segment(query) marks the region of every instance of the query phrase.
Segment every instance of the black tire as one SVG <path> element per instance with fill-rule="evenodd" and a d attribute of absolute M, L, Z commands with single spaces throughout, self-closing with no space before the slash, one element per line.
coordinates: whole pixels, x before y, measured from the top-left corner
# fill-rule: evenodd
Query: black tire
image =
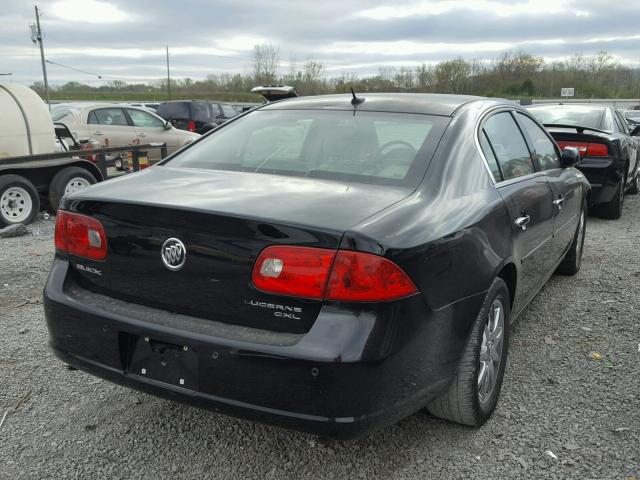
<path fill-rule="evenodd" d="M 59 208 L 60 202 L 65 193 L 68 184 L 74 180 L 79 181 L 85 180 L 87 182 L 91 185 L 95 184 L 97 181 L 94 175 L 84 168 L 72 166 L 73 167 L 67 167 L 59 171 L 53 178 L 50 183 L 49 190 L 49 202 L 51 209 L 55 212 Z"/>
<path fill-rule="evenodd" d="M 571 245 L 562 262 L 557 268 L 557 272 L 563 275 L 575 275 L 580 270 L 582 258 L 587 221 L 587 209 L 586 202 L 584 202 L 580 213 L 580 219 Z"/>
<path fill-rule="evenodd" d="M 456 375 L 447 392 L 430 403 L 427 408 L 432 415 L 458 423 L 477 427 L 485 423 L 494 411 L 500 393 L 506 362 L 509 338 L 510 308 L 509 292 L 505 283 L 501 278 L 496 278 L 489 289 L 481 309 L 473 325 L 459 364 Z M 503 313 L 502 347 L 499 358 L 500 358 L 493 388 L 483 401 L 481 402 L 478 381 L 481 365 L 480 357 L 483 338 L 488 321 L 489 314 L 493 309 L 493 304 L 498 301 L 502 304 Z"/>
<path fill-rule="evenodd" d="M 40 200 L 39 195 L 34 185 L 27 179 L 18 175 L 9 174 L 5 175 L 0 175 L 0 226 L 8 226 L 21 223 L 26 225 L 31 223 L 37 215 L 40 209 Z M 29 198 L 22 198 L 21 195 L 27 196 Z"/>
<path fill-rule="evenodd" d="M 619 182 L 613 197 L 611 201 L 605 204 L 599 205 L 596 210 L 596 213 L 603 218 L 610 219 L 618 219 L 621 217 L 624 198 L 624 186 L 627 180 L 623 178 Z"/>
<path fill-rule="evenodd" d="M 628 193 L 632 194 L 636 194 L 640 193 L 640 173 L 636 173 L 636 174 L 629 189 Z"/>

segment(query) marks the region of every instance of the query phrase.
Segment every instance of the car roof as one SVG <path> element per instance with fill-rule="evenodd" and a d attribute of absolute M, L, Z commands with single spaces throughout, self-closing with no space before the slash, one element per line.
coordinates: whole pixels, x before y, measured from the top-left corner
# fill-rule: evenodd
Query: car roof
<path fill-rule="evenodd" d="M 374 111 L 394 113 L 409 113 L 451 116 L 462 106 L 469 103 L 482 100 L 486 101 L 493 100 L 496 105 L 506 104 L 511 105 L 517 105 L 507 100 L 465 95 L 406 93 L 363 93 L 355 93 L 358 98 L 363 98 L 364 102 L 358 104 L 356 108 L 360 111 Z M 301 97 L 283 100 L 267 104 L 259 109 L 263 110 L 308 109 L 346 110 L 354 108 L 351 102 L 353 96 L 349 94 L 336 94 L 319 96 Z"/>

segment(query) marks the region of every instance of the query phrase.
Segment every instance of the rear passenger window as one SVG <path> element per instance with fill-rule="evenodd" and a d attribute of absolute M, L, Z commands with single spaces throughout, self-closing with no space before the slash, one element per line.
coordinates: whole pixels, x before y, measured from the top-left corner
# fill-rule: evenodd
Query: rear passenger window
<path fill-rule="evenodd" d="M 486 159 L 495 181 L 498 182 L 502 180 L 502 175 L 499 168 L 497 160 L 489 142 L 487 138 L 484 129 L 480 135 L 480 145 Z"/>
<path fill-rule="evenodd" d="M 119 108 L 105 108 L 103 109 L 99 109 L 92 112 L 94 114 L 98 124 L 103 125 L 128 126 L 128 122 L 126 118 L 123 110 Z M 89 119 L 91 121 L 91 113 Z"/>
<path fill-rule="evenodd" d="M 553 143 L 542 129 L 532 120 L 528 116 L 518 113 L 518 119 L 532 142 L 539 163 L 542 170 L 547 170 L 560 168 L 560 161 L 557 152 Z"/>
<path fill-rule="evenodd" d="M 485 122 L 484 129 L 498 161 L 504 180 L 508 180 L 514 178 L 530 174 L 535 172 L 534 166 L 527 146 L 523 136 L 510 113 L 506 112 L 502 112 L 492 116 Z"/>

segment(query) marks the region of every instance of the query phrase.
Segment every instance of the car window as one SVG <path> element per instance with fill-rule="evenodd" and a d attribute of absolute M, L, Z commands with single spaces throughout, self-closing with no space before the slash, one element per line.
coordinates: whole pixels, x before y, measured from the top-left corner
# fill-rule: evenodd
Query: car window
<path fill-rule="evenodd" d="M 132 109 L 128 109 L 127 111 L 132 121 L 134 126 L 141 127 L 163 127 L 164 124 L 162 120 L 148 113 L 138 110 Z"/>
<path fill-rule="evenodd" d="M 372 112 L 334 111 L 300 110 L 258 110 L 250 113 L 238 121 L 221 128 L 171 160 L 167 165 L 178 167 L 247 171 L 259 173 L 282 174 L 291 176 L 349 180 L 388 185 L 416 185 L 422 178 L 426 164 L 449 119 L 444 117 Z"/>
<path fill-rule="evenodd" d="M 98 124 L 98 120 L 95 111 L 91 111 L 89 114 L 88 119 L 88 124 Z"/>
<path fill-rule="evenodd" d="M 189 104 L 186 102 L 167 102 L 159 105 L 157 109 L 158 115 L 165 119 L 189 119 L 190 117 Z"/>
<path fill-rule="evenodd" d="M 561 167 L 559 156 L 553 143 L 546 134 L 543 129 L 527 116 L 521 113 L 517 113 L 519 121 L 526 132 L 533 145 L 538 161 L 542 170 L 549 170 Z"/>
<path fill-rule="evenodd" d="M 202 122 L 208 122 L 211 117 L 209 111 L 208 104 L 203 102 L 191 102 L 191 119 L 195 121 Z"/>
<path fill-rule="evenodd" d="M 102 109 L 93 110 L 92 112 L 95 116 L 96 123 L 101 125 L 128 126 L 128 122 L 126 118 L 123 110 L 119 108 L 104 108 Z"/>
<path fill-rule="evenodd" d="M 237 111 L 231 106 L 230 105 L 220 104 L 223 114 L 225 118 L 231 118 L 237 115 Z"/>
<path fill-rule="evenodd" d="M 503 179 L 500 170 L 496 157 L 487 138 L 485 130 L 484 130 L 479 134 L 480 145 L 486 159 L 495 181 L 498 182 Z"/>
<path fill-rule="evenodd" d="M 523 136 L 510 113 L 506 112 L 501 112 L 490 117 L 485 123 L 484 127 L 489 141 L 495 153 L 503 175 L 504 180 L 510 179 L 534 173 L 535 169 L 527 146 Z"/>

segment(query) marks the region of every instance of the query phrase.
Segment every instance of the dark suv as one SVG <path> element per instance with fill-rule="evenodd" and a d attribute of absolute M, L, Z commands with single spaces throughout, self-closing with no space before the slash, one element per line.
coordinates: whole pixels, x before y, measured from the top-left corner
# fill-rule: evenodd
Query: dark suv
<path fill-rule="evenodd" d="M 198 101 L 169 101 L 160 104 L 157 109 L 156 113 L 163 118 L 171 123 L 177 128 L 203 134 L 239 114 L 231 105 L 216 102 Z"/>

